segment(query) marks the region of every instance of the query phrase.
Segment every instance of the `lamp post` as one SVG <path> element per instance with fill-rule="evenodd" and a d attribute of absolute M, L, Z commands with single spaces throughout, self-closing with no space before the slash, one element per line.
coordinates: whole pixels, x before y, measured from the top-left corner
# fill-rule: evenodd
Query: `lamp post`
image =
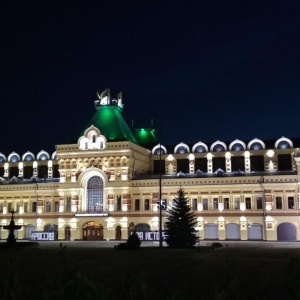
<path fill-rule="evenodd" d="M 161 194 L 162 196 L 162 179 L 161 164 L 162 166 L 161 159 L 161 144 L 159 144 L 159 180 L 159 247 L 161 248 L 163 247 L 162 230 L 162 199 Z"/>
<path fill-rule="evenodd" d="M 267 238 L 267 226 L 266 221 L 267 217 L 266 212 L 265 189 L 263 184 L 264 182 L 264 178 L 263 175 L 260 179 L 260 185 L 262 189 L 262 197 L 263 219 L 263 234 L 264 236 L 263 238 L 266 242 Z"/>

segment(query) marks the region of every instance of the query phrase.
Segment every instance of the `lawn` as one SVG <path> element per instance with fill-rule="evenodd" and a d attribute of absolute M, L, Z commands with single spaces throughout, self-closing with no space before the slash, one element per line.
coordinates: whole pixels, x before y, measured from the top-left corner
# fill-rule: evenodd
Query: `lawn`
<path fill-rule="evenodd" d="M 16 294 L 17 299 L 137 299 L 254 299 L 299 299 L 295 296 L 300 290 L 300 249 L 247 248 L 239 247 L 218 249 L 212 252 L 204 248 L 187 250 L 150 247 L 143 247 L 137 250 L 116 250 L 108 248 L 46 248 L 24 248 L 11 251 L 0 249 L 1 269 L 1 290 L 4 295 L 8 290 Z"/>

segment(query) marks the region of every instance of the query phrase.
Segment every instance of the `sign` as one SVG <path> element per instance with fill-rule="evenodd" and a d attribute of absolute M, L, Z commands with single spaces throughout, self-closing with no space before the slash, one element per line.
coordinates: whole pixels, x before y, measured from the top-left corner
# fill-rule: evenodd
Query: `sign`
<path fill-rule="evenodd" d="M 148 231 L 150 232 L 136 232 L 138 236 L 141 241 L 159 241 L 160 234 L 158 233 L 160 232 L 154 232 Z M 162 233 L 162 237 L 163 241 L 165 239 L 165 235 L 166 235 L 164 231 Z"/>

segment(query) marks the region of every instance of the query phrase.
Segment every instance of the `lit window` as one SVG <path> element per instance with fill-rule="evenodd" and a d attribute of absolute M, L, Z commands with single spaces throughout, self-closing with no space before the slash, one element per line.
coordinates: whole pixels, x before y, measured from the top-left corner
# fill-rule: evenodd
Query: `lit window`
<path fill-rule="evenodd" d="M 103 210 L 103 183 L 102 179 L 98 176 L 94 176 L 89 179 L 87 186 L 87 211 L 90 212 L 102 212 Z"/>

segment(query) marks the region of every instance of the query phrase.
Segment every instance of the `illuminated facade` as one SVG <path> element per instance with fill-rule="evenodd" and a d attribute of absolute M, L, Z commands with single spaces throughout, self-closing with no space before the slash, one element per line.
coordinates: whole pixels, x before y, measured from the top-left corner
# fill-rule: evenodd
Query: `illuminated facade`
<path fill-rule="evenodd" d="M 95 100 L 96 113 L 84 129 L 75 144 L 58 145 L 54 153 L 40 152 L 36 155 L 30 152 L 20 155 L 14 152 L 8 155 L 0 153 L 0 239 L 6 239 L 8 232 L 1 228 L 9 223 L 12 209 L 15 213 L 15 222 L 23 227 L 16 234 L 19 239 L 29 239 L 33 231 L 54 231 L 58 239 L 85 240 L 126 239 L 130 230 L 149 232 L 145 235 L 151 240 L 155 234 L 151 235 L 149 231 L 156 232 L 159 228 L 158 220 L 159 178 L 160 171 L 162 179 L 162 205 L 170 207 L 179 187 L 183 187 L 198 221 L 197 230 L 200 238 L 210 240 L 276 240 L 289 241 L 300 240 L 300 204 L 299 200 L 300 148 L 300 141 L 283 137 L 273 141 L 263 141 L 256 138 L 246 143 L 241 140 L 237 140 L 227 143 L 219 141 L 209 144 L 198 142 L 192 145 L 180 143 L 172 147 L 158 144 L 153 128 L 131 130 L 122 117 L 123 104 L 121 93 L 114 100 L 107 89 Z"/>

